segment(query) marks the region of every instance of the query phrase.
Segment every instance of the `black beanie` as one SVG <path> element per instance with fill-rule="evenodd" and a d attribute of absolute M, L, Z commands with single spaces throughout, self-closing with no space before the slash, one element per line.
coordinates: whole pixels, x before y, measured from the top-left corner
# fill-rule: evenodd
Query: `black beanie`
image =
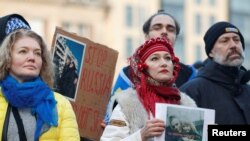
<path fill-rule="evenodd" d="M 2 42 L 7 35 L 12 32 L 16 30 L 17 29 L 23 28 L 26 29 L 31 29 L 29 24 L 21 15 L 17 14 L 9 14 L 11 15 L 7 15 L 0 18 L 0 46 Z M 7 23 L 12 19 L 15 18 L 19 20 L 16 20 L 10 23 L 12 25 L 8 25 L 12 27 L 7 27 Z M 14 22 L 17 21 L 16 23 Z M 7 29 L 8 28 L 10 29 Z M 7 31 L 9 32 L 6 32 Z"/>
<path fill-rule="evenodd" d="M 209 28 L 206 33 L 203 39 L 204 39 L 205 44 L 205 48 L 207 56 L 209 57 L 209 54 L 210 52 L 213 48 L 214 44 L 216 41 L 222 34 L 227 33 L 235 33 L 239 35 L 240 37 L 241 42 L 243 47 L 243 49 L 245 49 L 244 38 L 241 33 L 239 29 L 235 26 L 232 24 L 228 22 L 223 22 L 225 21 L 216 23 Z"/>

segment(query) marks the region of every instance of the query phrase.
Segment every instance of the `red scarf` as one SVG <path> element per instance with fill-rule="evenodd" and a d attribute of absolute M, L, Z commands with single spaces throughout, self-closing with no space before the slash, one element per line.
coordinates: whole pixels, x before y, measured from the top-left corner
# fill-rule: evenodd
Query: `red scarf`
<path fill-rule="evenodd" d="M 160 86 L 152 85 L 144 83 L 141 83 L 141 85 L 136 85 L 136 90 L 140 100 L 144 106 L 149 116 L 149 114 L 151 111 L 153 115 L 155 118 L 155 104 L 158 103 L 179 104 L 178 105 L 180 104 L 180 99 L 181 99 L 179 90 L 178 89 L 178 88 L 171 86 Z M 144 77 L 144 76 L 145 75 L 141 76 Z M 144 81 L 143 81 L 141 82 L 146 82 Z"/>

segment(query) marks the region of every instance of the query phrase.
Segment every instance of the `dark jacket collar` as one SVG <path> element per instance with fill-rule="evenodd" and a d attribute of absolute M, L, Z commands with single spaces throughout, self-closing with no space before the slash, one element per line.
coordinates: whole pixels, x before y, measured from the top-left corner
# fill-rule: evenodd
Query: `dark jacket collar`
<path fill-rule="evenodd" d="M 199 72 L 197 77 L 203 77 L 212 81 L 224 84 L 239 84 L 243 75 L 244 71 L 241 69 L 237 67 L 224 66 L 217 63 L 210 59 L 207 59 L 204 66 Z"/>

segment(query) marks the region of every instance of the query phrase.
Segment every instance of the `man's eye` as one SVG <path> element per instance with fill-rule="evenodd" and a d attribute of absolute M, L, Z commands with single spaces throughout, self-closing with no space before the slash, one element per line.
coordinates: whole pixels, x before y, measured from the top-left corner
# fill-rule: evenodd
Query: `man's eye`
<path fill-rule="evenodd" d="M 160 27 L 154 27 L 155 31 L 156 30 L 160 29 Z"/>
<path fill-rule="evenodd" d="M 155 30 L 160 30 L 162 27 L 158 25 L 157 26 L 153 26 L 152 29 Z"/>
<path fill-rule="evenodd" d="M 238 42 L 239 40 L 240 42 L 240 38 L 235 38 L 234 41 Z"/>
<path fill-rule="evenodd" d="M 221 42 L 224 43 L 228 41 L 227 39 L 222 39 Z"/>
<path fill-rule="evenodd" d="M 168 31 L 171 32 L 176 32 L 176 29 L 173 27 L 168 27 Z"/>

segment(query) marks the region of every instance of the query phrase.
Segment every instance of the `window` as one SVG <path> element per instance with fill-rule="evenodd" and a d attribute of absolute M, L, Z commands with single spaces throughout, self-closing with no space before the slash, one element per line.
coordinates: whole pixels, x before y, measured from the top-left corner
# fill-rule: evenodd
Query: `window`
<path fill-rule="evenodd" d="M 62 26 L 65 30 L 70 30 L 70 29 L 71 26 L 69 22 L 64 22 L 63 21 Z"/>
<path fill-rule="evenodd" d="M 214 6 L 215 6 L 215 0 L 209 0 L 209 5 Z"/>
<path fill-rule="evenodd" d="M 128 27 L 132 27 L 133 22 L 133 18 L 132 15 L 133 17 L 132 7 L 130 6 L 126 6 L 126 12 L 125 10 L 126 17 L 125 15 L 126 19 L 126 26 Z"/>
<path fill-rule="evenodd" d="M 196 0 L 196 4 L 199 4 L 197 5 L 201 4 L 201 1 L 203 0 Z"/>
<path fill-rule="evenodd" d="M 245 67 L 248 69 L 250 69 L 250 64 L 248 60 L 250 60 L 250 55 L 248 53 L 250 52 L 250 48 L 249 47 L 250 43 L 249 42 L 245 42 L 245 52 L 244 50 L 245 54 L 245 57 L 243 65 Z"/>
<path fill-rule="evenodd" d="M 195 17 L 195 33 L 200 34 L 201 32 L 201 17 L 198 13 Z"/>
<path fill-rule="evenodd" d="M 201 50 L 201 46 L 200 45 L 196 45 L 195 52 L 195 60 L 198 61 L 202 59 Z"/>
<path fill-rule="evenodd" d="M 131 37 L 127 37 L 126 40 L 126 46 L 125 51 L 126 55 L 125 53 L 126 57 L 125 55 L 126 58 L 132 55 L 133 51 L 133 42 Z"/>
<path fill-rule="evenodd" d="M 215 17 L 213 16 L 209 16 L 209 26 L 213 25 L 215 22 Z"/>
<path fill-rule="evenodd" d="M 180 62 L 186 63 L 184 62 L 185 60 L 185 52 L 184 54 L 185 50 L 184 48 L 185 48 L 183 41 L 184 43 L 184 40 L 182 36 L 179 36 L 177 39 L 177 40 L 174 46 L 175 55 L 182 61 Z"/>
<path fill-rule="evenodd" d="M 85 26 L 83 24 L 79 24 L 78 27 L 78 33 L 80 36 L 84 36 L 85 34 Z"/>
<path fill-rule="evenodd" d="M 145 11 L 146 10 L 142 7 L 139 7 L 139 26 L 143 25 L 146 20 Z"/>

